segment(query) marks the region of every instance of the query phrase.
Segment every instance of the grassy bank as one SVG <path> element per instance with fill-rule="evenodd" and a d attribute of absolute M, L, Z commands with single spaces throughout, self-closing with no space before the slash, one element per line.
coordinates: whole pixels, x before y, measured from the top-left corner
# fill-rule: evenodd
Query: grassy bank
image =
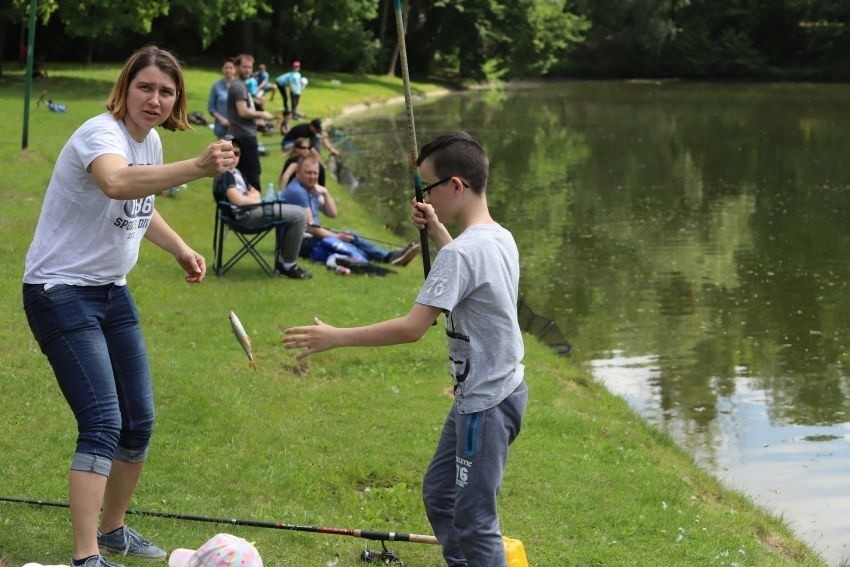
<path fill-rule="evenodd" d="M 199 286 L 185 285 L 174 261 L 147 242 L 129 281 L 140 310 L 154 370 L 158 420 L 145 473 L 132 507 L 186 514 L 429 534 L 420 499 L 420 480 L 451 402 L 444 339 L 438 326 L 417 344 L 383 349 L 343 349 L 315 356 L 304 367 L 279 345 L 282 328 L 321 317 L 330 324 L 357 325 L 406 312 L 422 280 L 416 263 L 388 278 L 339 277 L 317 266 L 314 279 L 302 282 L 267 278 L 247 259 L 222 278 L 211 277 Z M 513 446 L 500 501 L 504 533 L 523 540 L 531 566 L 602 565 L 821 565 L 820 560 L 781 523 L 696 468 L 690 458 L 577 367 L 527 337 L 526 367 L 531 397 L 522 435 Z M 0 410 L 0 496 L 53 500 L 66 500 L 66 472 L 75 437 L 75 425 L 47 364 L 30 335 L 20 305 L 20 277 L 42 198 L 56 156 L 69 135 L 83 121 L 99 111 L 118 69 L 100 66 L 92 70 L 53 69 L 50 81 L 35 86 L 70 109 L 64 115 L 33 106 L 29 150 L 20 151 L 21 78 L 0 77 L 0 115 L 9 133 L 0 143 L 5 175 L 1 176 L 0 320 L 2 391 Z M 338 553 L 341 565 L 356 565 L 365 541 L 342 537 L 151 518 L 131 518 L 133 526 L 165 548 L 197 547 L 217 531 L 229 531 L 255 542 L 267 565 L 323 565 Z M 67 510 L 0 503 L 0 553 L 13 564 L 67 562 L 72 550 Z M 347 105 L 378 103 L 401 95 L 400 81 L 381 77 L 311 75 L 302 110 L 312 116 L 334 117 Z M 175 198 L 158 198 L 157 209 L 189 243 L 211 258 L 213 211 L 209 180 L 193 182 Z M 394 238 L 344 191 L 332 186 L 340 205 L 342 223 L 383 239 Z M 186 133 L 162 133 L 168 161 L 196 155 L 213 138 L 209 130 L 201 128 Z M 254 341 L 258 370 L 252 373 L 231 333 L 226 314 L 235 309 Z M 189 110 L 203 110 L 215 70 L 188 69 Z M 430 545 L 393 544 L 408 566 L 441 565 L 439 551 Z M 280 169 L 276 137 L 267 137 L 271 155 L 263 159 L 264 180 Z M 398 180 L 400 200 L 406 202 L 407 178 Z M 416 85 L 421 92 L 437 90 L 437 85 Z M 130 558 L 127 566 L 146 564 Z"/>

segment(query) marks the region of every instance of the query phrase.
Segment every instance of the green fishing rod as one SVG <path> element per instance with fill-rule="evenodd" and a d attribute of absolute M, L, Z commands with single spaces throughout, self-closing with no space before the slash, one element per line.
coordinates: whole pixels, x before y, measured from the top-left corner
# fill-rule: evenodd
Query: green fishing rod
<path fill-rule="evenodd" d="M 402 0 L 394 0 L 397 32 L 398 36 L 399 52 L 404 90 L 405 106 L 407 119 L 410 149 L 410 164 L 412 173 L 416 202 L 423 202 L 422 186 L 423 186 L 416 161 L 418 156 L 418 146 L 416 136 L 408 65 L 405 41 L 405 32 L 402 14 L 403 10 Z M 424 275 L 426 279 L 431 269 L 427 227 L 420 231 L 420 238 Z"/>

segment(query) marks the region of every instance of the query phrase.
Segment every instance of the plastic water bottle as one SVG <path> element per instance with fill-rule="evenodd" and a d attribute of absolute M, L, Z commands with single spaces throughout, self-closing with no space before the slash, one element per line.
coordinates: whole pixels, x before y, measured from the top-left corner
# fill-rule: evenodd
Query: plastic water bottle
<path fill-rule="evenodd" d="M 272 218 L 274 215 L 274 206 L 273 204 L 276 200 L 275 187 L 273 182 L 268 182 L 265 196 L 263 199 L 263 211 L 264 217 L 268 218 Z"/>

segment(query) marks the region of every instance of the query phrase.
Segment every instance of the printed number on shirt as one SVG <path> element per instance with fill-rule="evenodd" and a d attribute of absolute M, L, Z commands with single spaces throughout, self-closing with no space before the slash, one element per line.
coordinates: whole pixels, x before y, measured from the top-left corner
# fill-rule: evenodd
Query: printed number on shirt
<path fill-rule="evenodd" d="M 138 229 L 145 229 L 150 223 L 153 211 L 153 197 L 139 198 L 141 199 L 130 200 L 125 202 L 123 208 L 126 217 L 118 217 L 114 219 L 113 225 L 119 229 L 127 231 L 127 238 L 131 239 L 135 237 L 135 231 Z"/>

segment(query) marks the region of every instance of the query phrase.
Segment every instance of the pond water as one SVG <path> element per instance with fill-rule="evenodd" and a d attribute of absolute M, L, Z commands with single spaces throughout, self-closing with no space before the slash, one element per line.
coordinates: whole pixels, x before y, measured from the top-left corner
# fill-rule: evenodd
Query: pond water
<path fill-rule="evenodd" d="M 798 534 L 835 565 L 845 554 L 850 538 L 850 387 L 847 346 L 850 342 L 850 234 L 849 209 L 850 86 L 815 85 L 571 82 L 460 94 L 414 104 L 419 144 L 447 129 L 466 129 L 482 141 L 491 158 L 490 206 L 494 217 L 514 233 L 521 252 L 523 298 L 537 312 L 553 318 L 572 346 L 572 356 L 652 423 L 671 434 L 703 467 L 790 522 Z M 396 107 L 344 120 L 335 133 L 347 167 L 357 179 L 356 196 L 407 240 L 416 239 L 407 219 L 411 189 L 405 109 Z"/>

